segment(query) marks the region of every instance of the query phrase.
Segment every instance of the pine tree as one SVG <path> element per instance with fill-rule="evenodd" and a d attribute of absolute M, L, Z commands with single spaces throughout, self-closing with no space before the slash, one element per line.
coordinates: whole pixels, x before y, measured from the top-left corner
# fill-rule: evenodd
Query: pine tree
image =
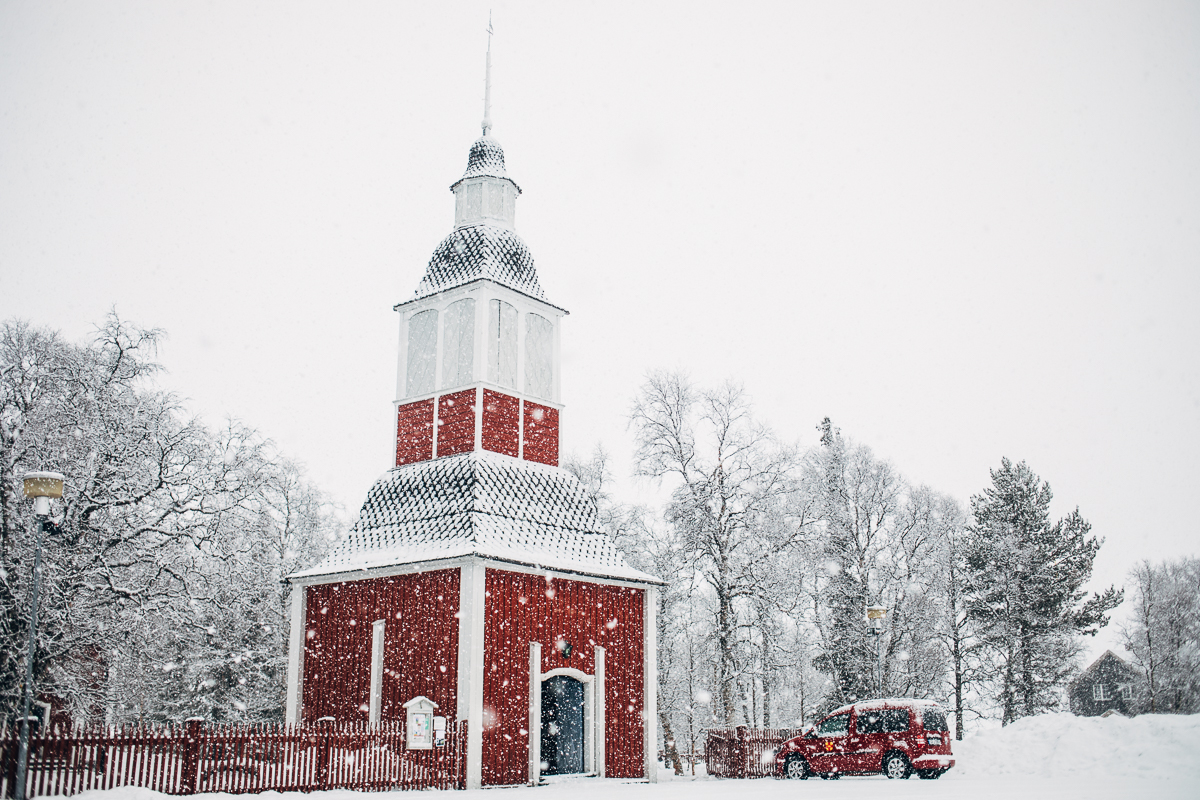
<path fill-rule="evenodd" d="M 1059 706 L 1061 690 L 1074 671 L 1080 633 L 1092 635 L 1108 622 L 1108 612 L 1121 602 L 1122 594 L 1113 587 L 1086 600 L 1082 587 L 1090 578 L 1093 562 L 1103 540 L 1089 535 L 1091 526 L 1076 510 L 1064 519 L 1051 523 L 1048 512 L 1053 492 L 1024 462 L 1015 465 L 1003 458 L 1000 469 L 991 472 L 992 485 L 971 500 L 972 518 L 964 548 L 966 572 L 964 597 L 966 610 L 991 661 L 991 677 L 1003 724 Z"/>

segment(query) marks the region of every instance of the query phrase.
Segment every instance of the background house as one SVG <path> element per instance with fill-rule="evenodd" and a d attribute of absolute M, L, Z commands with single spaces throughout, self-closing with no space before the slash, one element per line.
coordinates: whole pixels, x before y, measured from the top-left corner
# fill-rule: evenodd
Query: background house
<path fill-rule="evenodd" d="M 1104 653 L 1071 683 L 1068 689 L 1071 712 L 1080 716 L 1097 716 L 1109 711 L 1114 711 L 1130 716 L 1140 712 L 1139 689 L 1142 676 L 1139 670 L 1109 650 Z"/>

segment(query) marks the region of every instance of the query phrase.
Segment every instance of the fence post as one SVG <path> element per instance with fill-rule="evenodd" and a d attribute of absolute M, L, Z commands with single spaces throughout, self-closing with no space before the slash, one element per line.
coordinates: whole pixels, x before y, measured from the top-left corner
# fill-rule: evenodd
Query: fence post
<path fill-rule="evenodd" d="M 330 752 L 332 745 L 332 739 L 333 717 L 317 719 L 318 741 L 318 761 L 317 778 L 320 789 L 324 790 L 329 788 L 330 758 Z"/>
<path fill-rule="evenodd" d="M 735 771 L 735 777 L 740 778 L 747 778 L 748 746 L 748 729 L 746 725 L 740 725 L 736 727 L 737 741 L 735 751 L 736 752 L 737 764 Z"/>
<path fill-rule="evenodd" d="M 457 758 L 457 789 L 462 790 L 466 790 L 466 779 L 467 767 L 466 762 L 468 731 L 468 721 L 465 719 L 460 722 L 458 740 L 456 744 Z"/>
<path fill-rule="evenodd" d="M 195 794 L 197 787 L 197 781 L 199 772 L 200 740 L 200 732 L 203 718 L 190 718 L 185 721 L 185 731 L 180 786 L 180 794 Z"/>

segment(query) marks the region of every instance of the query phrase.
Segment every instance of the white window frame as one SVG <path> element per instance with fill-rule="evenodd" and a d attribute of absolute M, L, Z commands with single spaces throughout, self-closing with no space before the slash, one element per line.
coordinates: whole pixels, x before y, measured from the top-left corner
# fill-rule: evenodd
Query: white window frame
<path fill-rule="evenodd" d="M 1093 683 L 1093 700 L 1099 702 L 1109 701 L 1111 698 L 1107 689 L 1107 685 L 1102 682 Z"/>

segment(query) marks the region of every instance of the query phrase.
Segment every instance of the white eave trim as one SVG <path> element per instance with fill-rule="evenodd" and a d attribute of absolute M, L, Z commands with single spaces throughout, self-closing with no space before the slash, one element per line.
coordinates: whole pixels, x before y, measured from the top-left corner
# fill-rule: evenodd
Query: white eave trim
<path fill-rule="evenodd" d="M 312 575 L 299 573 L 286 577 L 295 586 L 308 586 L 435 571 L 460 568 L 465 564 L 479 562 L 486 568 L 572 580 L 585 580 L 596 583 L 633 588 L 665 586 L 665 582 L 658 579 L 619 578 L 595 573 L 557 568 L 551 568 L 488 556 L 471 554 L 457 557 L 341 571 Z"/>
<path fill-rule="evenodd" d="M 478 277 L 467 282 L 401 302 L 393 306 L 393 311 L 399 311 L 403 308 L 414 303 L 423 302 L 441 295 L 457 291 L 481 282 L 488 282 L 499 288 L 510 291 L 534 302 L 555 310 L 559 312 L 564 316 L 569 315 L 570 312 L 545 300 L 488 277 Z"/>

